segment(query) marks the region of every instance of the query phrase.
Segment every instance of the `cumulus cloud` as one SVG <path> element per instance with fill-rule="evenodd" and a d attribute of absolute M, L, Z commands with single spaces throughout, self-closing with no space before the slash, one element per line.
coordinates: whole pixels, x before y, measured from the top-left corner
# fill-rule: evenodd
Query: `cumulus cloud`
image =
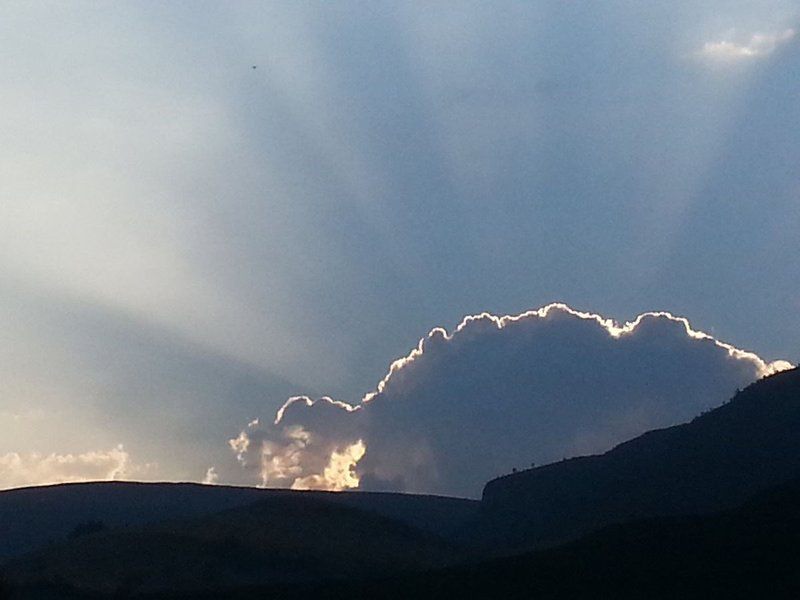
<path fill-rule="evenodd" d="M 643 431 L 682 421 L 726 400 L 734 391 L 757 378 L 792 366 L 786 361 L 771 362 L 693 329 L 687 320 L 667 313 L 646 313 L 622 325 L 594 314 L 576 311 L 562 304 L 554 304 L 518 315 L 499 317 L 487 313 L 466 317 L 453 333 L 434 328 L 410 354 L 392 363 L 386 376 L 355 405 L 331 399 L 289 398 L 268 426 L 256 419 L 229 443 L 242 466 L 254 472 L 261 486 L 325 489 L 365 488 L 476 495 L 485 481 L 516 466 L 553 461 L 567 456 L 604 450 Z"/>
<path fill-rule="evenodd" d="M 567 456 L 602 451 L 643 431 L 680 422 L 726 400 L 737 389 L 760 377 L 792 366 L 786 361 L 766 362 L 756 355 L 720 341 L 691 327 L 687 320 L 667 313 L 646 313 L 622 325 L 594 314 L 576 311 L 561 303 L 518 315 L 499 317 L 487 313 L 466 317 L 452 334 L 438 328 L 431 331 L 409 355 L 392 363 L 386 376 L 355 405 L 324 398 L 292 397 L 283 405 L 272 422 L 254 420 L 230 444 L 243 468 L 249 469 L 263 486 L 326 489 L 383 489 L 476 496 L 486 480 L 520 466 L 557 460 Z"/>
<path fill-rule="evenodd" d="M 738 39 L 735 31 L 731 31 L 721 40 L 706 42 L 701 51 L 701 56 L 719 61 L 737 61 L 767 56 L 773 52 L 776 48 L 792 39 L 796 32 L 792 29 L 787 29 L 781 32 L 765 33 L 755 33 L 743 40 Z"/>
<path fill-rule="evenodd" d="M 22 454 L 14 452 L 0 455 L 0 489 L 70 482 L 126 479 L 143 473 L 150 469 L 152 465 L 139 466 L 132 463 L 129 454 L 121 444 L 107 451 L 92 451 L 80 454 L 42 454 L 34 453 Z"/>

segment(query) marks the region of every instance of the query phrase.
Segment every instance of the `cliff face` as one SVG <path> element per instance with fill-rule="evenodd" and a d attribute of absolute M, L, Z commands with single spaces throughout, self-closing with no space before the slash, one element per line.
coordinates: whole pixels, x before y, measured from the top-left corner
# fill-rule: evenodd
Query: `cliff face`
<path fill-rule="evenodd" d="M 544 545 L 571 538 L 608 524 L 637 518 L 705 513 L 737 506 L 759 491 L 800 476 L 800 370 L 794 369 L 756 382 L 735 396 L 730 402 L 683 425 L 650 432 L 623 444 L 602 455 L 576 458 L 492 480 L 484 488 L 482 506 L 477 528 L 479 537 L 511 547 Z"/>

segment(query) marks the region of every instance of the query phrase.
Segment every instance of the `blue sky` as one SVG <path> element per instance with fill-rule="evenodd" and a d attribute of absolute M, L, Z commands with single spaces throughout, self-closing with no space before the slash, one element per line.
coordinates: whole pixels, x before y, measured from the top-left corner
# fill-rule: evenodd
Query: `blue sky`
<path fill-rule="evenodd" d="M 154 476 L 192 479 L 252 417 L 272 412 L 293 394 L 358 399 L 433 326 L 455 327 L 467 313 L 514 314 L 558 301 L 623 322 L 652 309 L 687 316 L 695 327 L 767 359 L 800 360 L 800 175 L 798 171 L 800 60 L 797 2 L 551 2 L 520 3 L 322 2 L 218 3 L 6 3 L 0 11 L 4 51 L 0 61 L 0 154 L 0 318 L 3 324 L 0 456 L 75 456 L 123 445 L 140 465 L 152 463 Z"/>

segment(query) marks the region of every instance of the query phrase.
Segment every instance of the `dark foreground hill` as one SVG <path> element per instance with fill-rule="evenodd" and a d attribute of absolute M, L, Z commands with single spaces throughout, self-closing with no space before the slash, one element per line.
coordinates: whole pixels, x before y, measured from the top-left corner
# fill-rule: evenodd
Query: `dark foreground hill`
<path fill-rule="evenodd" d="M 570 539 L 612 523 L 659 516 L 702 514 L 735 507 L 762 490 L 800 476 L 800 370 L 795 369 L 760 380 L 735 396 L 730 402 L 683 425 L 650 432 L 623 444 L 602 455 L 576 458 L 493 480 L 485 486 L 478 525 L 469 534 L 474 539 L 494 545 L 519 548 L 541 546 Z"/>
<path fill-rule="evenodd" d="M 800 479 L 763 492 L 737 509 L 710 515 L 657 518 L 609 526 L 563 546 L 497 559 L 381 578 L 381 572 L 367 567 L 360 570 L 332 563 L 337 573 L 323 581 L 300 581 L 253 585 L 239 579 L 240 586 L 212 589 L 218 582 L 228 582 L 215 571 L 214 583 L 203 591 L 183 591 L 176 584 L 166 593 L 147 593 L 147 586 L 125 588 L 114 596 L 156 599 L 267 598 L 333 600 L 355 600 L 371 598 L 417 600 L 450 598 L 551 600 L 612 598 L 704 600 L 718 598 L 751 600 L 757 598 L 796 599 L 800 594 Z M 50 588 L 55 593 L 48 597 L 46 588 L 23 589 L 19 597 L 96 598 L 104 596 L 82 595 L 66 587 Z M 375 547 L 368 545 L 354 553 L 361 558 Z M 242 560 L 242 552 L 232 552 L 230 561 Z M 188 554 L 187 563 L 196 562 L 196 553 Z M 391 554 L 382 549 L 381 556 L 391 558 Z"/>
<path fill-rule="evenodd" d="M 564 546 L 475 564 L 464 565 L 401 578 L 299 587 L 276 586 L 238 590 L 227 597 L 248 598 L 314 598 L 320 600 L 353 600 L 369 598 L 422 600 L 453 598 L 487 599 L 634 599 L 663 600 L 756 599 L 797 599 L 800 594 L 800 480 L 762 494 L 736 510 L 696 517 L 667 517 L 610 526 Z"/>
<path fill-rule="evenodd" d="M 302 492 L 181 483 L 175 484 L 160 484 L 121 482 L 99 482 L 26 488 L 0 492 L 0 561 L 54 543 L 58 543 L 94 524 L 100 523 L 108 529 L 142 525 L 167 520 L 198 518 L 277 496 L 298 497 L 309 495 L 347 506 L 368 510 L 400 521 L 442 537 L 447 537 L 477 510 L 477 501 L 452 498 L 399 494 L 350 492 L 346 493 Z"/>
<path fill-rule="evenodd" d="M 275 494 L 249 506 L 236 508 L 201 518 L 90 532 L 7 562 L 6 573 L 21 597 L 61 597 L 70 590 L 102 595 L 112 595 L 164 591 L 228 590 L 237 586 L 272 583 L 299 584 L 317 581 L 359 579 L 440 567 L 460 559 L 459 550 L 443 540 L 400 521 L 328 500 L 321 495 Z"/>

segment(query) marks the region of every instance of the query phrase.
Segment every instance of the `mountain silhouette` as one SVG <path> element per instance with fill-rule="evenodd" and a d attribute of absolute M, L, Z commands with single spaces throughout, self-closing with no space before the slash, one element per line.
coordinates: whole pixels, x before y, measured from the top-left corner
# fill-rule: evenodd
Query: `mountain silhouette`
<path fill-rule="evenodd" d="M 478 522 L 469 535 L 488 544 L 516 548 L 541 546 L 571 539 L 608 524 L 658 516 L 703 514 L 735 507 L 762 490 L 800 476 L 800 370 L 794 369 L 758 381 L 737 394 L 730 402 L 685 424 L 646 433 L 601 455 L 576 458 L 495 479 L 485 486 Z"/>

